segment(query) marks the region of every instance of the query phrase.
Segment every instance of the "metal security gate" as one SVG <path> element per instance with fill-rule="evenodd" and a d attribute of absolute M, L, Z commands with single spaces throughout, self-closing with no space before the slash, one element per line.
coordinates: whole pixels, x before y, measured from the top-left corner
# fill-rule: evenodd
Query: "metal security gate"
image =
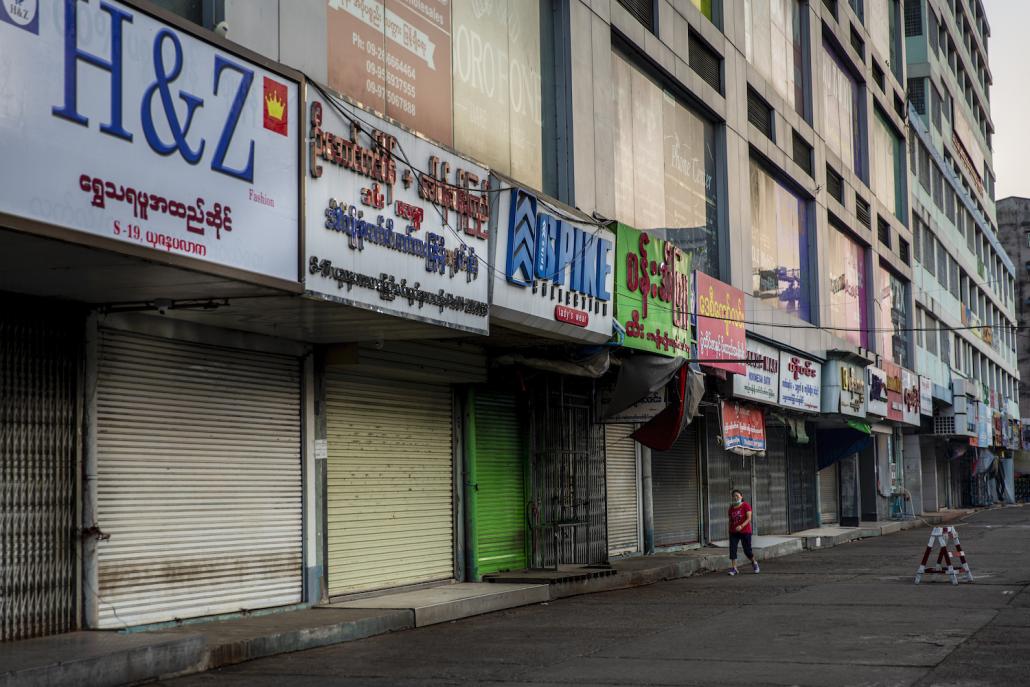
<path fill-rule="evenodd" d="M 526 454 L 525 435 L 515 397 L 511 394 L 477 389 L 473 393 L 475 432 L 474 461 L 475 473 L 473 485 L 475 504 L 474 521 L 476 561 L 476 573 L 480 575 L 506 570 L 515 570 L 527 567 L 527 539 L 525 467 Z"/>
<path fill-rule="evenodd" d="M 797 532 L 818 527 L 818 502 L 817 459 L 813 443 L 798 444 L 790 440 L 787 451 L 789 522 L 789 532 Z"/>
<path fill-rule="evenodd" d="M 652 451 L 652 473 L 655 546 L 665 546 L 694 544 L 700 541 L 700 504 L 698 422 L 694 421 L 685 429 L 669 451 Z"/>
<path fill-rule="evenodd" d="M 705 457 L 707 514 L 708 541 L 720 541 L 728 538 L 728 517 L 727 512 L 730 499 L 731 483 L 731 462 L 735 456 L 738 461 L 742 458 L 724 450 L 719 435 L 719 416 L 717 411 L 710 411 L 704 415 L 705 429 L 704 433 L 706 445 Z"/>
<path fill-rule="evenodd" d="M 819 471 L 820 525 L 838 524 L 839 520 L 839 464 L 835 462 Z"/>
<path fill-rule="evenodd" d="M 0 524 L 0 642 L 71 631 L 76 627 L 76 481 L 79 377 L 83 333 L 82 320 L 76 316 L 54 317 L 54 305 L 23 306 L 0 301 Z"/>
<path fill-rule="evenodd" d="M 594 564 L 606 562 L 608 557 L 607 546 L 604 439 L 602 426 L 594 422 L 594 392 L 592 382 L 551 375 L 534 378 L 530 412 L 530 481 L 531 491 L 530 520 L 532 524 L 531 563 L 533 567 L 552 567 L 563 564 Z"/>
<path fill-rule="evenodd" d="M 448 386 L 330 373 L 326 381 L 326 405 L 328 440 L 328 584 L 330 597 L 454 578 L 452 392 Z"/>
<path fill-rule="evenodd" d="M 786 454 L 787 430 L 785 426 L 767 425 L 767 448 L 765 459 L 756 456 L 754 465 L 755 495 L 753 504 L 755 528 L 755 534 L 786 534 L 788 527 L 787 511 L 788 507 L 787 496 Z"/>
<path fill-rule="evenodd" d="M 300 364 L 296 358 L 101 330 L 97 385 L 97 524 L 109 539 L 98 542 L 98 613 L 100 628 L 113 628 L 296 603 L 301 601 L 302 577 Z"/>
<path fill-rule="evenodd" d="M 621 424 L 605 425 L 605 438 L 608 550 L 610 555 L 640 552 L 640 517 L 637 444 L 630 436 L 635 429 L 635 425 Z"/>

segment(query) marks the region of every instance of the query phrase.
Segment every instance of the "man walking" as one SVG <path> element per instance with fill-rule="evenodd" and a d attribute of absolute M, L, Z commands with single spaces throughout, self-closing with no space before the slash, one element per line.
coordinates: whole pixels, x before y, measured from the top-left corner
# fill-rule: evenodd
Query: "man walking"
<path fill-rule="evenodd" d="M 752 565 L 753 572 L 757 574 L 760 570 L 759 564 L 754 558 L 751 545 L 752 533 L 752 507 L 744 501 L 742 491 L 734 489 L 731 493 L 733 502 L 728 511 L 730 534 L 729 542 L 731 567 L 728 574 L 733 576 L 738 574 L 736 563 L 738 545 L 742 545 L 744 553 Z"/>

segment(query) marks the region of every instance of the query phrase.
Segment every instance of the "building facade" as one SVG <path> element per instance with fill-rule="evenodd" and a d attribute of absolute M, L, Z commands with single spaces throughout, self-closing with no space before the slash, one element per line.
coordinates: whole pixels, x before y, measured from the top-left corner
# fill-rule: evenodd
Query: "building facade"
<path fill-rule="evenodd" d="M 204 3 L 50 0 L 0 26 L 0 56 L 12 69 L 45 73 L 0 112 L 0 147 L 23 167 L 5 167 L 0 193 L 0 367 L 14 392 L 4 397 L 3 508 L 15 524 L 1 533 L 13 593 L 0 621 L 2 641 L 83 628 L 116 629 L 466 580 L 527 568 L 602 564 L 614 557 L 725 540 L 729 491 L 739 488 L 755 506 L 758 533 L 787 534 L 831 523 L 851 525 L 967 503 L 971 484 L 955 466 L 962 433 L 938 421 L 968 409 L 960 426 L 984 448 L 1002 443 L 1017 372 L 1002 339 L 1014 311 L 1011 292 L 990 288 L 1014 273 L 994 235 L 989 162 L 989 116 L 970 108 L 981 91 L 945 80 L 967 125 L 924 129 L 908 65 L 924 56 L 916 39 L 950 6 L 894 0 L 404 0 L 231 0 Z M 930 316 L 962 331 L 939 334 L 954 356 L 941 358 L 924 325 Z M 973 39 L 954 32 L 966 74 L 989 80 L 985 62 L 972 71 Z M 986 31 L 981 9 L 962 7 L 964 26 Z M 929 190 L 923 181 L 925 155 L 940 163 Z M 964 167 L 982 139 L 982 176 Z M 959 496 L 929 500 L 946 481 Z"/>
<path fill-rule="evenodd" d="M 998 213 L 995 203 L 991 139 L 994 129 L 990 114 L 989 25 L 981 2 L 906 2 L 905 19 L 910 124 L 909 151 L 916 309 L 915 313 L 917 369 L 931 380 L 935 407 L 932 430 L 918 440 L 922 471 L 922 503 L 926 510 L 992 502 L 997 496 L 986 492 L 984 474 L 993 474 L 992 455 L 1007 463 L 1018 438 L 1019 371 L 1016 353 L 1016 271 L 999 235 Z M 916 439 L 910 440 L 915 468 Z"/>
<path fill-rule="evenodd" d="M 1006 197 L 997 202 L 999 237 L 1016 270 L 1015 291 L 1014 295 L 1017 321 L 1020 328 L 1026 325 L 1027 311 L 1027 299 L 1030 295 L 1027 266 L 1030 255 L 1030 199 L 1018 197 Z M 1028 344 L 1026 334 L 1018 334 L 1016 340 L 1016 352 L 1020 376 L 1030 378 L 1030 358 L 1027 354 Z M 1018 396 L 1019 409 L 1021 418 L 1030 418 L 1030 389 L 1020 385 Z"/>

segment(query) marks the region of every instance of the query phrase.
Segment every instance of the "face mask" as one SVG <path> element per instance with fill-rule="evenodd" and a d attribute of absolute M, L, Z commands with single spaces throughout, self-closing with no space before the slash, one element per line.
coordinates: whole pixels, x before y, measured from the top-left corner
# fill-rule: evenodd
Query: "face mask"
<path fill-rule="evenodd" d="M 733 502 L 735 506 L 736 505 L 740 505 L 742 502 L 742 498 L 735 498 Z"/>

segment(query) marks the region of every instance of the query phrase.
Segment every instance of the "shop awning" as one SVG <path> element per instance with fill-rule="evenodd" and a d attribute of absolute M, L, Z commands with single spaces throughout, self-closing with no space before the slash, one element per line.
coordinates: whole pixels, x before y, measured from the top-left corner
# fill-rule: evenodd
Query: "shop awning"
<path fill-rule="evenodd" d="M 848 427 L 821 429 L 817 431 L 818 466 L 820 470 L 840 460 L 865 449 L 868 444 L 872 441 L 871 430 L 868 424 L 849 420 Z M 865 427 L 851 427 L 852 424 Z"/>

